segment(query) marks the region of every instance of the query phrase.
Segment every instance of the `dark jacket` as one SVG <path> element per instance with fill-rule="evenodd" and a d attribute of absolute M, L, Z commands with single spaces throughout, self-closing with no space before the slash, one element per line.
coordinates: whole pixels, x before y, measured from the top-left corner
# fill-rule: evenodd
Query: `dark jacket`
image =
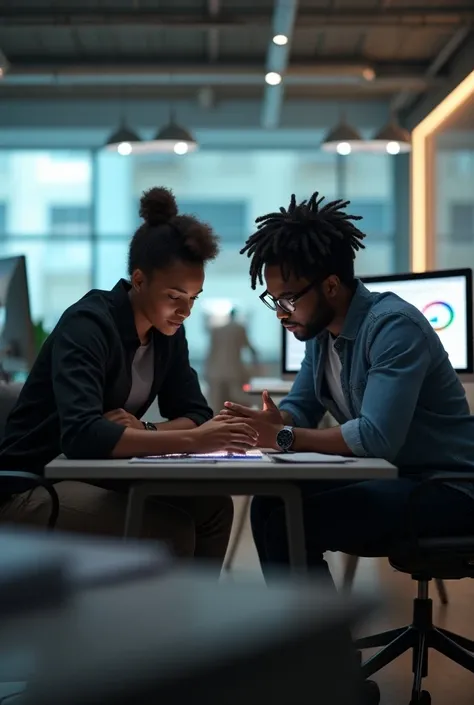
<path fill-rule="evenodd" d="M 110 457 L 125 428 L 102 417 L 105 412 L 124 407 L 130 393 L 132 359 L 140 344 L 128 295 L 130 285 L 122 280 L 110 291 L 93 290 L 66 311 L 44 344 L 6 424 L 5 435 L 0 445 L 0 468 L 41 469 L 60 453 L 75 459 Z M 140 419 L 157 397 L 161 414 L 166 419 L 188 417 L 199 426 L 213 416 L 201 391 L 196 373 L 190 366 L 184 328 L 169 338 L 152 328 L 154 343 L 154 378 L 149 398 L 136 415 Z"/>

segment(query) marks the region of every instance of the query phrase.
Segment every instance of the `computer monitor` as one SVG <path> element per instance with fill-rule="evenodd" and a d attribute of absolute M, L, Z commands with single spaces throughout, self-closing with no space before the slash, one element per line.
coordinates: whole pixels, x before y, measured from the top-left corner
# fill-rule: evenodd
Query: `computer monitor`
<path fill-rule="evenodd" d="M 31 317 L 26 267 L 26 261 L 24 255 L 6 258 L 0 258 L 0 311 L 2 319 L 0 333 L 0 361 L 5 373 L 24 373 L 30 370 L 36 357 L 36 350 L 34 329 Z"/>
<path fill-rule="evenodd" d="M 369 290 L 375 292 L 393 292 L 419 309 L 428 319 L 439 336 L 454 368 L 461 375 L 471 375 L 473 371 L 473 314 L 472 269 L 458 269 L 453 270 L 372 277 L 363 277 L 362 280 Z M 299 341 L 288 331 L 282 328 L 282 377 L 287 378 L 294 375 L 299 371 L 304 356 L 305 344 Z"/>

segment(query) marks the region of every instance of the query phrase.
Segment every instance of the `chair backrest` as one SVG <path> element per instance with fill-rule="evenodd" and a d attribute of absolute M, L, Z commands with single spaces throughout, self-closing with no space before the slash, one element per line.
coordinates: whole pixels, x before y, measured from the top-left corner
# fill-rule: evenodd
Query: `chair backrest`
<path fill-rule="evenodd" d="M 17 400 L 23 383 L 10 383 L 0 382 L 0 439 L 3 438 L 6 422 L 9 414 Z"/>

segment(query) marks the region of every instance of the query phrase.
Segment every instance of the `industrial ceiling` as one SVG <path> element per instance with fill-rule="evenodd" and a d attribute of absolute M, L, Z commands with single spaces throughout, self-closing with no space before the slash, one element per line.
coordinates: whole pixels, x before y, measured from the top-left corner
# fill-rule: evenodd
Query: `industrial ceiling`
<path fill-rule="evenodd" d="M 400 111 L 447 81 L 459 50 L 473 37 L 474 0 L 292 0 L 93 0 L 48 2 L 41 0 L 0 1 L 0 47 L 9 66 L 0 85 L 1 105 L 24 100 L 59 101 L 148 101 L 193 103 L 201 110 L 210 110 L 227 101 L 250 101 L 259 105 L 258 120 L 260 128 L 281 127 L 283 107 L 293 103 L 300 105 L 317 101 L 384 101 Z M 268 71 L 278 71 L 284 78 L 279 86 L 268 86 L 263 78 Z M 276 34 L 285 34 L 290 40 L 285 46 L 276 46 L 271 39 Z"/>

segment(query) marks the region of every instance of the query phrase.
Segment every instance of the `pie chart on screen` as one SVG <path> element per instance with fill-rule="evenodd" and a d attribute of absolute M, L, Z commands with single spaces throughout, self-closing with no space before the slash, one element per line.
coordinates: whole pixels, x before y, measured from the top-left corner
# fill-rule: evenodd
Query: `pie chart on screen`
<path fill-rule="evenodd" d="M 453 307 L 445 301 L 435 301 L 423 306 L 425 307 L 421 310 L 431 324 L 434 330 L 438 332 L 444 330 L 450 326 L 454 319 L 455 315 Z"/>

